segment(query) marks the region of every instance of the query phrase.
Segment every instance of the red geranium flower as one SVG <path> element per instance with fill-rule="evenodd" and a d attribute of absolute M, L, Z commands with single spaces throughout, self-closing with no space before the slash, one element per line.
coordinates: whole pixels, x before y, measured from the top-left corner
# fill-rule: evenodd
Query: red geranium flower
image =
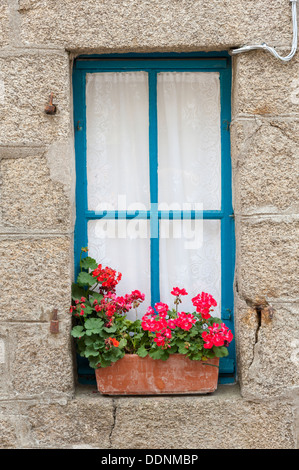
<path fill-rule="evenodd" d="M 109 337 L 109 340 L 112 342 L 113 346 L 118 347 L 119 345 L 119 341 L 118 341 L 114 338 Z"/>
<path fill-rule="evenodd" d="M 172 291 L 171 290 L 171 294 L 175 296 L 184 295 L 188 295 L 188 294 L 184 288 L 182 289 L 177 288 L 179 287 L 174 287 Z"/>

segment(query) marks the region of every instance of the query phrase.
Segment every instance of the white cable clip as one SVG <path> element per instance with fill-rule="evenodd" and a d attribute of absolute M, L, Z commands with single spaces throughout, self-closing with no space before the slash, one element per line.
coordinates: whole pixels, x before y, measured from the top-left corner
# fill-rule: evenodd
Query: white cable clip
<path fill-rule="evenodd" d="M 289 0 L 292 4 L 292 13 L 293 31 L 293 35 L 292 48 L 290 53 L 285 57 L 280 56 L 273 47 L 269 47 L 268 45 L 264 43 L 260 45 L 249 45 L 241 47 L 237 49 L 233 49 L 231 52 L 232 55 L 238 54 L 243 52 L 247 52 L 251 50 L 258 49 L 266 50 L 270 52 L 273 56 L 285 62 L 290 61 L 296 53 L 298 40 L 297 38 L 298 34 L 297 25 L 297 7 L 296 9 L 297 0 Z"/>

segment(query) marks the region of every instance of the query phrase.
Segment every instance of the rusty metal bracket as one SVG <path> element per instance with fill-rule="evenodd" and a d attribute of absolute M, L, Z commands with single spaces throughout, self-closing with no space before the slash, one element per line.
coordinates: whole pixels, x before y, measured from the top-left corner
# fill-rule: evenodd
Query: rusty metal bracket
<path fill-rule="evenodd" d="M 56 334 L 59 333 L 59 324 L 58 315 L 58 311 L 57 309 L 53 309 L 52 318 L 50 322 L 50 331 L 52 334 Z"/>
<path fill-rule="evenodd" d="M 56 105 L 53 104 L 53 96 L 54 96 L 53 92 L 52 92 L 49 99 L 49 103 L 45 106 L 45 113 L 51 115 L 52 115 L 56 114 L 57 108 L 56 109 Z"/>

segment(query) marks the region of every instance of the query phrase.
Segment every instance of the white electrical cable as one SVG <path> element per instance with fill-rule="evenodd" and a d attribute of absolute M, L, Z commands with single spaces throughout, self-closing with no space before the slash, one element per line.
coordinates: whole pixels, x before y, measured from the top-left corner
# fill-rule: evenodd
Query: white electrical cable
<path fill-rule="evenodd" d="M 256 49 L 261 49 L 269 51 L 273 55 L 277 58 L 285 62 L 290 61 L 296 53 L 297 47 L 298 37 L 297 39 L 298 34 L 297 23 L 297 7 L 296 9 L 297 0 L 289 0 L 292 4 L 292 11 L 293 31 L 293 35 L 292 48 L 290 53 L 285 57 L 280 56 L 274 48 L 270 47 L 266 44 L 246 46 L 236 49 L 232 50 L 231 53 L 233 55 L 241 53 Z"/>

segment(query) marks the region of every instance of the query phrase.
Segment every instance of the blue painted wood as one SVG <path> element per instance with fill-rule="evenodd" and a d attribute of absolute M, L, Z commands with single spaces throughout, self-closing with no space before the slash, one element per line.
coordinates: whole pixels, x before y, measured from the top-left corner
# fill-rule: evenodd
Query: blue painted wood
<path fill-rule="evenodd" d="M 157 111 L 157 73 L 151 70 L 148 74 L 149 94 L 149 148 L 150 192 L 150 201 L 151 205 L 150 214 L 150 246 L 151 278 L 151 305 L 154 306 L 156 302 L 160 302 L 160 284 L 159 255 L 159 228 L 158 205 L 158 134 Z"/>
<path fill-rule="evenodd" d="M 234 334 L 234 323 L 233 319 L 234 303 L 233 283 L 234 281 L 235 255 L 235 243 L 234 224 L 232 200 L 232 183 L 231 164 L 230 139 L 231 105 L 231 70 L 228 68 L 220 73 L 221 117 L 220 115 L 221 125 L 221 207 L 224 216 L 221 220 L 221 296 L 221 311 L 226 324 Z M 236 365 L 235 348 L 235 339 L 229 344 L 229 358 L 222 358 L 220 372 L 225 373 L 225 361 L 230 362 L 230 370 Z"/>
<path fill-rule="evenodd" d="M 234 373 L 234 359 L 227 357 L 223 357 L 225 358 L 220 358 L 220 370 L 224 373 L 228 373 L 230 374 Z"/>
<path fill-rule="evenodd" d="M 131 219 L 136 217 L 150 220 L 151 234 L 151 268 L 152 282 L 151 286 L 152 304 L 160 300 L 159 285 L 159 254 L 158 221 L 164 218 L 178 219 L 185 218 L 200 218 L 212 220 L 219 220 L 221 224 L 221 263 L 222 285 L 221 305 L 222 317 L 234 333 L 233 312 L 233 291 L 235 242 L 234 237 L 234 224 L 232 202 L 229 124 L 231 119 L 231 59 L 226 52 L 196 53 L 149 54 L 145 57 L 141 54 L 86 56 L 79 57 L 75 62 L 73 76 L 74 102 L 74 119 L 76 162 L 77 181 L 76 188 L 76 197 L 77 213 L 75 231 L 75 273 L 79 271 L 79 258 L 81 247 L 88 245 L 87 232 L 87 220 L 105 218 L 122 218 Z M 183 71 L 219 72 L 220 82 L 221 110 L 221 169 L 222 183 L 221 198 L 221 211 L 195 211 L 190 212 L 176 211 L 169 212 L 158 210 L 158 160 L 157 129 L 156 80 L 158 71 Z M 86 73 L 96 73 L 119 70 L 138 70 L 147 71 L 149 75 L 149 138 L 151 210 L 139 211 L 108 211 L 102 213 L 88 210 L 87 199 L 86 144 L 86 114 L 85 87 Z M 229 348 L 229 358 L 221 358 L 221 372 L 226 383 L 234 380 L 233 374 L 235 366 L 235 345 L 233 340 Z"/>
<path fill-rule="evenodd" d="M 224 213 L 221 211 L 212 210 L 198 211 L 193 210 L 191 211 L 181 211 L 169 210 L 171 211 L 159 210 L 159 207 L 157 213 L 159 219 L 166 219 L 170 218 L 175 219 L 221 219 L 224 217 Z M 151 215 L 151 211 L 143 211 L 139 210 L 133 211 L 95 211 L 85 210 L 85 217 L 88 219 L 99 219 L 104 218 L 111 219 L 120 218 L 131 219 L 135 218 L 144 219 L 150 219 Z"/>
<path fill-rule="evenodd" d="M 128 70 L 140 71 L 143 70 L 149 70 L 153 69 L 157 71 L 177 71 L 182 70 L 186 71 L 195 69 L 200 70 L 225 69 L 227 66 L 227 58 L 211 59 L 204 59 L 200 58 L 196 59 L 187 59 L 181 60 L 173 58 L 164 58 L 159 60 L 151 59 L 150 61 L 142 59 L 133 59 L 135 60 L 127 59 L 123 60 L 121 59 L 117 60 L 112 59 L 110 60 L 105 58 L 96 60 L 82 59 L 76 62 L 76 69 L 83 69 L 89 72 L 97 72 L 115 70 L 121 71 Z M 100 62 L 100 70 L 99 67 L 99 60 Z"/>
<path fill-rule="evenodd" d="M 87 220 L 85 216 L 85 212 L 87 208 L 87 182 L 86 159 L 86 102 L 85 93 L 86 83 L 85 79 L 86 75 L 84 71 L 74 70 L 73 75 L 74 116 L 75 149 L 76 159 L 76 175 L 77 179 L 76 188 L 76 218 L 74 244 L 75 268 L 75 279 L 80 270 L 79 260 L 82 247 L 86 247 L 88 244 L 87 233 Z"/>
<path fill-rule="evenodd" d="M 219 376 L 218 383 L 221 384 L 231 384 L 236 383 L 236 379 L 234 375 L 235 374 L 224 375 L 226 374 L 222 374 Z"/>

